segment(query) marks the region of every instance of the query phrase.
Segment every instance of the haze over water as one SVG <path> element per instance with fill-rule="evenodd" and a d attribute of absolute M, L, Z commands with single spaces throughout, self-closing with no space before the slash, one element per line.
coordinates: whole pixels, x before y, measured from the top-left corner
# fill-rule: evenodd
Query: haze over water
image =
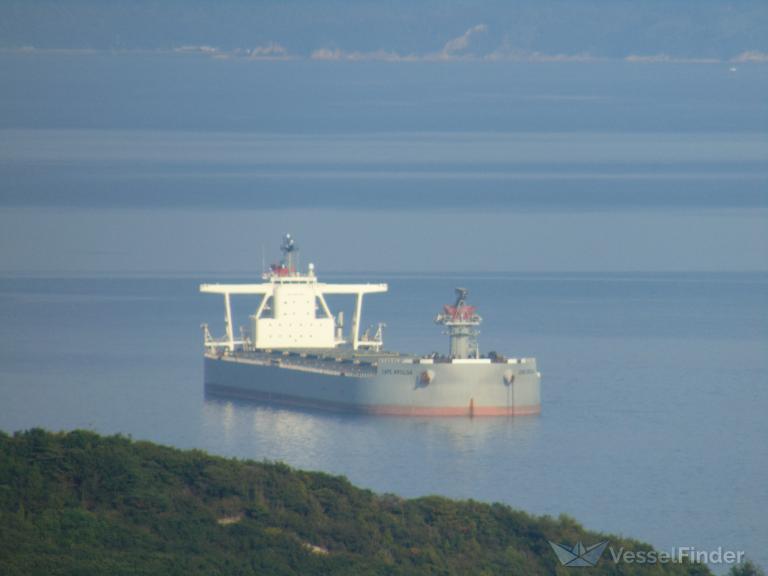
<path fill-rule="evenodd" d="M 311 3 L 260 4 L 247 16 L 239 5 L 220 11 L 205 3 L 179 20 L 175 3 L 152 7 L 140 2 L 118 13 L 112 5 L 13 5 L 0 23 L 0 194 L 0 430 L 86 428 L 245 458 L 284 460 L 294 466 L 343 474 L 362 487 L 409 496 L 432 494 L 501 502 L 535 513 L 568 513 L 588 527 L 647 540 L 663 551 L 682 546 L 738 549 L 768 567 L 765 479 L 768 475 L 768 388 L 768 50 L 763 33 L 768 14 L 763 4 L 678 3 L 639 8 L 630 3 L 569 2 L 545 17 L 536 3 L 521 1 L 439 9 L 429 4 L 385 15 L 373 4 L 328 6 L 337 17 L 325 19 Z M 384 321 L 387 347 L 412 352 L 444 351 L 447 345 L 431 317 L 464 285 L 484 316 L 480 350 L 537 357 L 543 376 L 541 417 L 509 419 L 390 419 L 291 411 L 203 395 L 200 322 L 221 334 L 222 302 L 196 293 L 198 282 L 252 280 L 275 258 L 280 236 L 288 231 L 298 239 L 303 265 L 313 262 L 323 280 L 390 282 L 390 294 L 366 299 L 365 321 Z M 243 300 L 235 308 L 243 320 L 255 303 Z"/>

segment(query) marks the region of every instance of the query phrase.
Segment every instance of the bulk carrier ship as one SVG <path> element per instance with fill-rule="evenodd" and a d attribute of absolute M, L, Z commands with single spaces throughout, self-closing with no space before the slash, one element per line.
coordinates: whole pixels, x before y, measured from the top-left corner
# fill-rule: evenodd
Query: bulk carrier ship
<path fill-rule="evenodd" d="M 540 410 L 540 376 L 534 358 L 506 358 L 496 354 L 482 358 L 477 343 L 478 327 L 482 320 L 474 307 L 467 304 L 467 289 L 456 288 L 456 302 L 444 306 L 434 321 L 443 326 L 449 338 L 449 354 L 424 356 L 386 351 L 383 344 L 382 324 L 375 330 L 360 331 L 364 295 L 387 292 L 388 284 L 331 284 L 318 281 L 313 264 L 309 264 L 305 273 L 298 271 L 298 247 L 290 235 L 285 235 L 281 247 L 283 259 L 261 276 L 264 282 L 257 284 L 202 284 L 200 292 L 223 295 L 225 311 L 225 336 L 213 338 L 207 325 L 203 324 L 205 389 L 210 393 L 320 409 L 390 415 L 429 416 L 505 416 L 538 414 Z M 236 339 L 233 325 L 231 296 L 257 296 L 258 301 L 248 329 L 241 328 Z M 354 295 L 355 303 L 349 334 L 345 334 L 343 311 L 334 316 L 327 303 L 325 295 Z"/>

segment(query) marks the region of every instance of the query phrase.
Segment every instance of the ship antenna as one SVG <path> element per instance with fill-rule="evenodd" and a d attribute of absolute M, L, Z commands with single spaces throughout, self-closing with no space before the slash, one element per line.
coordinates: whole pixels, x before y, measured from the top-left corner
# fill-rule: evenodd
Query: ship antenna
<path fill-rule="evenodd" d="M 458 287 L 455 290 L 457 298 L 455 305 L 457 308 L 465 305 L 466 299 L 468 294 L 468 290 L 466 288 Z"/>
<path fill-rule="evenodd" d="M 281 247 L 281 251 L 283 252 L 283 264 L 290 275 L 296 275 L 298 268 L 298 253 L 299 249 L 298 246 L 293 239 L 290 234 L 285 234 Z"/>

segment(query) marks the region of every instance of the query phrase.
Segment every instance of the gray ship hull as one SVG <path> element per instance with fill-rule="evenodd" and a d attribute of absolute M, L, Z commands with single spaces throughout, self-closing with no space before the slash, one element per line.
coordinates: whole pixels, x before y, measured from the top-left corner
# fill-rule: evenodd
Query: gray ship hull
<path fill-rule="evenodd" d="M 209 392 L 251 399 L 327 410 L 375 414 L 421 416 L 503 416 L 538 414 L 540 410 L 540 377 L 534 359 L 508 360 L 469 360 L 437 361 L 402 356 L 383 358 L 375 362 L 344 363 L 327 359 L 311 359 L 254 353 L 238 355 L 205 354 L 205 386 Z"/>

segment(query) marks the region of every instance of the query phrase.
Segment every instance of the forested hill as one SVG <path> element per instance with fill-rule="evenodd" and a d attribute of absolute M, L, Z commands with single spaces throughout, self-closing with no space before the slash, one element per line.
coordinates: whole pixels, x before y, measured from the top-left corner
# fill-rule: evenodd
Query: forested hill
<path fill-rule="evenodd" d="M 82 575 L 180 575 L 383 574 L 500 575 L 571 574 L 578 569 L 560 567 L 547 541 L 590 545 L 607 538 L 615 548 L 651 550 L 647 545 L 609 535 L 589 532 L 569 518 L 534 517 L 503 505 L 429 497 L 408 500 L 355 488 L 345 478 L 296 470 L 282 464 L 224 459 L 196 451 L 184 451 L 118 436 L 104 437 L 88 432 L 53 433 L 35 429 L 10 436 L 0 432 L 0 575 L 9 576 L 73 574 Z M 590 574 L 711 574 L 704 566 L 668 564 L 647 568 L 613 563 L 607 550 L 596 568 L 581 571 Z"/>

